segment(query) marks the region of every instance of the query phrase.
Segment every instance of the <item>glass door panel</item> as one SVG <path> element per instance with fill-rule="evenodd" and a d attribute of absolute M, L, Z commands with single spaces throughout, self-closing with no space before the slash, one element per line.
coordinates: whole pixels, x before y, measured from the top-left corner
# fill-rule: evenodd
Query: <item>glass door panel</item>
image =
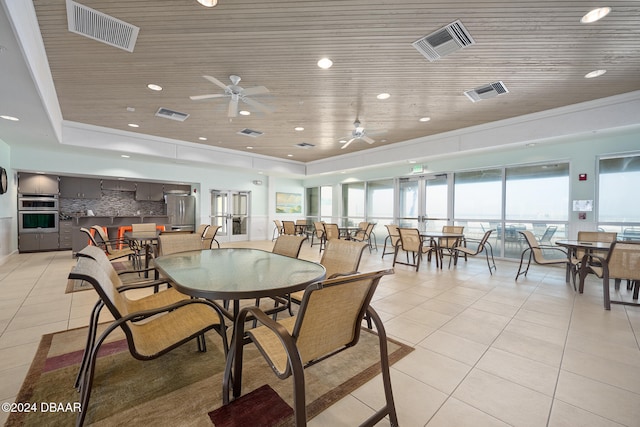
<path fill-rule="evenodd" d="M 249 212 L 250 192 L 227 191 L 211 190 L 211 224 L 220 226 L 216 239 L 221 242 L 243 241 L 249 239 L 249 221 L 250 217 Z"/>

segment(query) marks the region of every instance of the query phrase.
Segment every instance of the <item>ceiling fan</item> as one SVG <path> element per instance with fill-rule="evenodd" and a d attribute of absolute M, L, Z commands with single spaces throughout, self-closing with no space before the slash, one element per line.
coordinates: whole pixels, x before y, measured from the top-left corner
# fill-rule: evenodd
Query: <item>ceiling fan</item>
<path fill-rule="evenodd" d="M 221 82 L 217 79 L 211 76 L 203 75 L 205 79 L 224 89 L 224 94 L 209 94 L 190 96 L 190 100 L 198 100 L 228 97 L 230 98 L 228 109 L 228 117 L 236 117 L 238 113 L 238 103 L 241 101 L 262 111 L 268 113 L 273 112 L 272 108 L 250 98 L 249 96 L 269 93 L 269 90 L 263 86 L 258 86 L 244 89 L 238 85 L 242 77 L 235 75 L 228 76 L 232 84 L 226 85 Z"/>
<path fill-rule="evenodd" d="M 340 148 L 344 150 L 346 148 L 353 142 L 357 140 L 362 140 L 370 144 L 372 144 L 376 141 L 367 135 L 371 135 L 383 133 L 386 131 L 367 132 L 361 125 L 360 121 L 356 118 L 354 125 L 355 129 L 352 131 L 351 138 Z"/>

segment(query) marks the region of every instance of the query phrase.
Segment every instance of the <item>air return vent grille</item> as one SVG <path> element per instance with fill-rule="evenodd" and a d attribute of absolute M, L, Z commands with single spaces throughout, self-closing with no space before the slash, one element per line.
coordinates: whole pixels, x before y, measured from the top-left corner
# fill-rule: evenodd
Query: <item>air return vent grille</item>
<path fill-rule="evenodd" d="M 313 147 L 315 147 L 315 145 L 310 143 L 304 142 L 296 144 L 295 145 L 295 146 L 301 148 L 305 149 L 309 149 Z"/>
<path fill-rule="evenodd" d="M 476 43 L 460 21 L 457 20 L 452 23 L 412 43 L 417 50 L 430 61 L 432 62 L 461 49 L 465 48 Z"/>
<path fill-rule="evenodd" d="M 237 133 L 237 134 L 249 136 L 254 138 L 259 136 L 263 135 L 263 132 L 258 131 L 246 128 L 238 132 Z"/>
<path fill-rule="evenodd" d="M 175 111 L 165 108 L 159 108 L 157 112 L 156 111 L 155 116 L 169 119 L 179 121 L 185 121 L 189 116 L 189 114 Z"/>
<path fill-rule="evenodd" d="M 476 102 L 486 99 L 492 98 L 509 92 L 508 90 L 502 81 L 492 83 L 475 88 L 464 92 L 464 93 L 471 101 Z"/>
<path fill-rule="evenodd" d="M 120 20 L 75 2 L 71 0 L 67 0 L 66 4 L 67 8 L 68 29 L 72 32 L 130 52 L 133 52 L 139 31 L 139 28 Z"/>

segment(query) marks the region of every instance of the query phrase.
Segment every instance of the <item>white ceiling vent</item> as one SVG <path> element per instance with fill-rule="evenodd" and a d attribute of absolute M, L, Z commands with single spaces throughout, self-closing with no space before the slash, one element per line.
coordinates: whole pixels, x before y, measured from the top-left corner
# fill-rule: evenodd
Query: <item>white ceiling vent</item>
<path fill-rule="evenodd" d="M 155 116 L 169 119 L 179 121 L 185 121 L 189 116 L 189 114 L 175 111 L 165 108 L 159 108 L 157 112 L 156 111 Z"/>
<path fill-rule="evenodd" d="M 131 52 L 133 52 L 139 31 L 139 27 L 134 26 L 125 22 L 70 0 L 66 0 L 67 11 L 68 27 L 69 31 L 73 32 L 118 48 Z"/>
<path fill-rule="evenodd" d="M 502 81 L 496 82 L 481 86 L 464 92 L 464 93 L 471 101 L 476 102 L 486 99 L 492 98 L 509 92 L 508 90 Z"/>
<path fill-rule="evenodd" d="M 296 144 L 295 145 L 295 146 L 300 148 L 307 149 L 314 147 L 315 147 L 315 145 L 310 143 L 304 142 Z"/>
<path fill-rule="evenodd" d="M 452 23 L 412 43 L 417 50 L 431 62 L 471 45 L 476 43 L 460 21 L 457 20 Z"/>
<path fill-rule="evenodd" d="M 258 131 L 246 128 L 238 132 L 237 133 L 237 134 L 249 136 L 254 138 L 259 136 L 263 135 L 263 132 Z"/>

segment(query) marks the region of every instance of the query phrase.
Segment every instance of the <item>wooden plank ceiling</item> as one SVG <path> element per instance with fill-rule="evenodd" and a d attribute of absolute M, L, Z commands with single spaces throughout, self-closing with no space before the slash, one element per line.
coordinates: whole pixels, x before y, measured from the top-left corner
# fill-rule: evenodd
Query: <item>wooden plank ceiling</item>
<path fill-rule="evenodd" d="M 587 11 L 604 4 L 592 1 L 524 0 L 463 1 L 449 0 L 314 0 L 220 0 L 215 8 L 203 8 L 194 0 L 78 0 L 81 4 L 141 28 L 133 53 L 67 31 L 66 0 L 35 0 L 34 3 L 55 85 L 65 120 L 245 151 L 281 158 L 306 162 L 595 99 L 640 89 L 640 1 L 610 1 L 611 12 L 605 19 L 588 25 L 578 22 Z M 427 61 L 410 43 L 458 19 L 477 43 L 434 62 Z M 229 97 L 192 101 L 190 95 L 224 93 L 222 89 L 201 76 L 212 75 L 225 84 L 230 84 L 229 75 L 240 75 L 242 87 L 266 86 L 270 93 L 250 97 L 275 109 L 268 114 L 241 102 L 239 106 L 252 114 L 228 118 Z M 503 81 L 510 93 L 473 104 L 462 92 L 496 81 Z M 350 136 L 357 117 L 375 143 L 356 140 L 344 151 L 339 139 Z M 184 122 L 154 117 L 160 107 L 190 114 Z M 323 71 L 315 63 L 324 56 L 334 61 L 333 67 Z M 602 68 L 608 72 L 599 78 L 585 79 L 585 73 Z M 256 138 L 236 134 L 246 128 L 264 133 Z M 145 86 L 151 82 L 164 88 L 156 93 Z M 375 98 L 382 91 L 392 95 L 386 101 Z M 315 146 L 306 150 L 295 146 L 304 142 Z M 431 117 L 429 122 L 419 122 L 420 117 Z M 138 123 L 139 129 L 128 127 L 128 123 Z"/>

